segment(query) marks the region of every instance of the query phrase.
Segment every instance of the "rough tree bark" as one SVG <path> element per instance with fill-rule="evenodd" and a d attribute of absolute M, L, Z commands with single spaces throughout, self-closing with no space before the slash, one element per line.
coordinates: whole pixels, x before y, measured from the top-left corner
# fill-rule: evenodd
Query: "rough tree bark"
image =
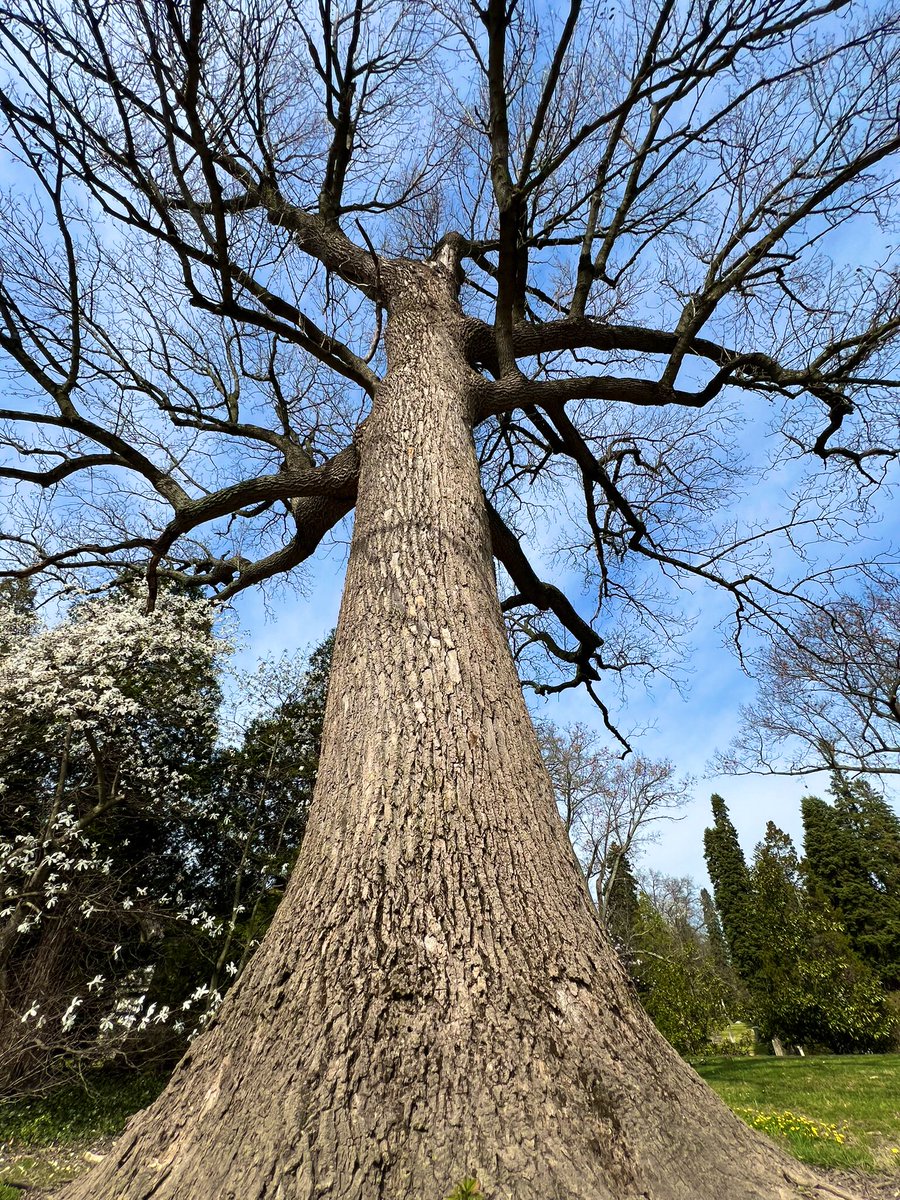
<path fill-rule="evenodd" d="M 640 1009 L 607 942 L 557 814 L 504 633 L 472 434 L 474 381 L 460 351 L 461 321 L 451 274 L 442 265 L 391 264 L 387 278 L 389 371 L 360 437 L 361 475 L 352 547 L 335 649 L 319 778 L 302 854 L 272 929 L 211 1029 L 192 1046 L 162 1097 L 136 1119 L 97 1170 L 62 1192 L 67 1200 L 441 1200 L 466 1174 L 476 1175 L 491 1200 L 765 1200 L 814 1195 L 812 1178 L 735 1119 L 657 1034 Z"/>

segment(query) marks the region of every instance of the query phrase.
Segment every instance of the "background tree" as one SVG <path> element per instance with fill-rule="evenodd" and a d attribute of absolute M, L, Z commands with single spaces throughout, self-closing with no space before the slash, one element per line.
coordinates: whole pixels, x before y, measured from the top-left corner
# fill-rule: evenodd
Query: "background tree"
<path fill-rule="evenodd" d="M 704 832 L 704 853 L 708 871 L 714 890 L 715 902 L 728 948 L 731 963 L 740 978 L 747 984 L 752 981 L 758 968 L 760 952 L 760 941 L 766 934 L 759 927 L 754 909 L 751 876 L 733 824 L 722 796 L 714 794 L 711 799 L 714 825 Z"/>
<path fill-rule="evenodd" d="M 730 968 L 730 962 L 727 945 L 719 916 L 712 897 L 707 889 L 703 888 L 700 891 L 700 902 L 704 926 L 710 947 L 711 956 L 719 969 L 723 972 Z"/>
<path fill-rule="evenodd" d="M 748 980 L 756 1019 L 764 1035 L 796 1044 L 824 1047 L 841 1054 L 887 1050 L 893 1038 L 893 1018 L 876 975 L 857 958 L 836 915 L 823 908 L 806 890 L 797 854 L 789 836 L 769 821 L 764 840 L 756 849 L 752 871 L 753 902 L 759 927 L 767 932 L 759 942 L 759 962 L 752 980 Z"/>
<path fill-rule="evenodd" d="M 803 797 L 802 807 L 806 869 L 810 885 L 836 913 L 856 954 L 877 973 L 883 985 L 890 990 L 900 989 L 900 821 L 890 805 L 862 779 L 852 780 L 837 772 L 832 778 L 831 803 L 812 796 Z"/>
<path fill-rule="evenodd" d="M 715 965 L 702 931 L 695 887 L 690 879 L 669 877 L 658 873 L 650 873 L 644 878 L 645 888 L 640 898 L 634 936 L 635 946 L 633 973 L 642 1003 L 656 1026 L 682 1055 L 695 1055 L 711 1050 L 718 1032 L 728 1020 L 728 986 Z"/>
<path fill-rule="evenodd" d="M 627 854 L 619 856 L 618 868 L 607 892 L 604 919 L 607 930 L 626 968 L 633 974 L 632 967 L 636 952 L 637 927 L 639 911 L 639 886 Z"/>
<path fill-rule="evenodd" d="M 0 902 L 0 1090 L 26 1090 L 50 1079 L 65 1054 L 71 1059 L 114 1053 L 111 1042 L 99 1049 L 99 1033 L 114 1033 L 110 1017 L 126 999 L 125 979 L 132 976 L 141 994 L 154 944 L 171 925 L 212 924 L 181 882 L 190 868 L 179 836 L 179 814 L 200 802 L 213 745 L 219 696 L 216 667 L 227 645 L 213 634 L 208 607 L 199 600 L 165 595 L 151 615 L 128 597 L 81 602 L 57 627 L 43 628 L 14 604 L 2 608 L 0 645 Z M 159 1019 L 160 1005 L 150 1013 L 125 1003 L 127 1022 L 114 1032 L 130 1032 L 137 1023 Z"/>
<path fill-rule="evenodd" d="M 706 944 L 711 964 L 720 982 L 723 1004 L 728 1015 L 732 1020 L 747 1016 L 749 1012 L 748 997 L 745 985 L 741 981 L 732 963 L 720 918 L 712 896 L 707 889 L 701 888 L 699 898 Z"/>
<path fill-rule="evenodd" d="M 658 1 L 649 7 L 330 3 L 309 10 L 265 2 L 18 2 L 0 7 L 0 39 L 8 73 L 0 100 L 19 191 L 4 207 L 0 345 L 10 360 L 3 475 L 15 497 L 5 529 L 10 571 L 67 582 L 80 569 L 146 575 L 151 599 L 165 577 L 206 584 L 222 597 L 300 565 L 353 508 L 355 517 L 315 798 L 300 859 L 265 944 L 165 1095 L 74 1195 L 167 1198 L 272 1193 L 444 1195 L 465 1174 L 520 1200 L 652 1194 L 668 1198 L 797 1194 L 810 1180 L 723 1111 L 638 1012 L 594 912 L 554 808 L 502 622 L 492 555 L 503 565 L 503 603 L 521 670 L 543 691 L 582 683 L 600 702 L 599 675 L 670 661 L 673 586 L 708 582 L 731 593 L 739 635 L 748 623 L 786 624 L 812 568 L 785 579 L 765 545 L 823 546 L 863 518 L 870 487 L 896 459 L 896 281 L 891 262 L 830 264 L 844 228 L 857 219 L 894 220 L 898 17 L 892 8 L 783 0 Z M 806 477 L 770 526 L 728 502 L 754 479 L 738 430 L 753 421 L 753 444 L 829 466 L 825 490 Z M 579 500 L 577 519 L 559 535 L 596 595 L 589 608 L 544 581 L 526 553 L 531 504 Z"/>
<path fill-rule="evenodd" d="M 889 775 L 900 772 L 900 581 L 882 573 L 856 596 L 837 596 L 826 604 L 802 615 L 760 653 L 753 670 L 759 682 L 758 699 L 742 711 L 742 729 L 728 751 L 718 759 L 724 770 L 801 774 L 819 770 L 863 771 Z"/>
<path fill-rule="evenodd" d="M 113 601 L 82 603 L 55 627 L 41 629 L 27 605 L 7 604 L 2 629 L 6 655 L 0 662 L 0 799 L 0 944 L 2 951 L 0 1091 L 23 1094 L 50 1087 L 77 1064 L 169 1064 L 239 976 L 270 922 L 300 843 L 315 779 L 331 648 L 328 638 L 304 664 L 286 658 L 230 680 L 238 710 L 226 732 L 232 744 L 217 748 L 223 640 L 212 637 L 209 609 L 201 603 L 168 596 L 149 617 L 126 595 Z"/>
<path fill-rule="evenodd" d="M 596 732 L 580 722 L 561 728 L 546 720 L 537 723 L 539 745 L 554 787 L 558 808 L 601 915 L 606 919 L 610 896 L 626 859 L 659 836 L 658 822 L 677 819 L 689 800 L 690 778 L 677 778 L 674 765 L 668 760 L 653 761 L 637 753 L 624 758 L 612 754 Z"/>

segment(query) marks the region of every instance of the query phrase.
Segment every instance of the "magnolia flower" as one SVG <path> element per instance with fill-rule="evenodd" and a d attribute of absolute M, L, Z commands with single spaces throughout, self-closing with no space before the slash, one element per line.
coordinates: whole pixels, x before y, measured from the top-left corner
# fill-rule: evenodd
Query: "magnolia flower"
<path fill-rule="evenodd" d="M 77 1019 L 77 1009 L 82 1005 L 82 997 L 74 997 L 62 1018 L 61 1023 L 63 1030 L 68 1031 L 73 1027 Z"/>

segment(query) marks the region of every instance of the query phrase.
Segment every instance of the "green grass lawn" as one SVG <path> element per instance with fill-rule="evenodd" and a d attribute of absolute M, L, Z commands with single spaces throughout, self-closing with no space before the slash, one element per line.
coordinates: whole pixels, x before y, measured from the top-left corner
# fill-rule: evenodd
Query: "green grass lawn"
<path fill-rule="evenodd" d="M 92 1078 L 87 1086 L 82 1084 L 66 1086 L 47 1096 L 11 1102 L 0 1101 L 0 1200 L 21 1200 L 21 1189 L 13 1184 L 48 1187 L 70 1180 L 90 1165 L 92 1151 L 105 1151 L 111 1138 L 120 1132 L 131 1115 L 154 1100 L 164 1085 L 165 1077 L 102 1072 Z"/>
<path fill-rule="evenodd" d="M 820 1167 L 853 1168 L 900 1177 L 900 1054 L 878 1055 L 724 1059 L 696 1064 L 697 1071 L 741 1118 L 781 1142 L 800 1160 Z"/>
<path fill-rule="evenodd" d="M 900 1055 L 721 1059 L 698 1064 L 696 1069 L 740 1117 L 780 1142 L 804 1162 L 826 1168 L 850 1168 L 896 1177 L 900 1185 Z M 54 1185 L 76 1175 L 88 1165 L 85 1154 L 97 1149 L 102 1153 L 133 1112 L 153 1100 L 163 1085 L 162 1077 L 99 1076 L 88 1089 L 68 1087 L 47 1098 L 0 1105 L 0 1200 L 19 1200 L 22 1191 L 8 1184 Z"/>

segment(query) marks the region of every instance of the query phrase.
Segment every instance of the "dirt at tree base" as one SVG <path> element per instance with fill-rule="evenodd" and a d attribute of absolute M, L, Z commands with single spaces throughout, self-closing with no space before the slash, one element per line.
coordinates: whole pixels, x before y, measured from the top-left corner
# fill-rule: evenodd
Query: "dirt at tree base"
<path fill-rule="evenodd" d="M 851 1193 L 858 1196 L 863 1200 L 900 1200 L 900 1177 L 873 1176 L 860 1171 L 832 1170 L 819 1172 L 826 1181 Z"/>
<path fill-rule="evenodd" d="M 828 1189 L 820 1194 L 822 1200 L 828 1200 L 829 1196 L 839 1197 L 843 1195 L 850 1195 L 856 1200 L 900 1200 L 900 1177 L 872 1176 L 862 1171 L 832 1170 L 817 1172 Z M 61 1191 L 62 1183 L 51 1186 L 23 1188 L 19 1193 L 23 1200 L 47 1200 Z M 84 1148 L 74 1151 L 70 1165 L 74 1169 L 71 1178 L 83 1173 L 92 1163 L 84 1159 Z M 100 1143 L 92 1144 L 88 1152 L 105 1155 L 111 1149 L 112 1139 L 105 1139 Z"/>

